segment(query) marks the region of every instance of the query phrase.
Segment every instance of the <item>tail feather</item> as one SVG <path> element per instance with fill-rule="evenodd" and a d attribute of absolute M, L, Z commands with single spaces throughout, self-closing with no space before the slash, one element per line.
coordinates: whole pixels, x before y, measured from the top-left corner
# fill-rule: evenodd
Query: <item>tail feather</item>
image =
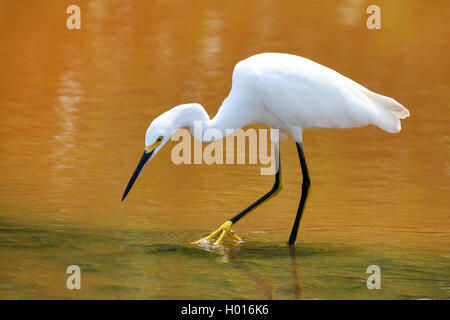
<path fill-rule="evenodd" d="M 395 133 L 401 131 L 401 125 L 400 120 L 410 116 L 409 110 L 407 109 L 395 100 L 389 97 L 377 94 L 368 90 L 363 92 L 372 102 L 376 107 L 375 124 L 384 130 L 388 132 Z"/>

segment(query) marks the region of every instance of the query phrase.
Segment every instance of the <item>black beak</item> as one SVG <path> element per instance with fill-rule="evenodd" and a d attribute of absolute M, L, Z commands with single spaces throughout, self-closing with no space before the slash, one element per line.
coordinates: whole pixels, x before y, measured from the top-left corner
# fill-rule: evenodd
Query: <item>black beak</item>
<path fill-rule="evenodd" d="M 154 151 L 154 150 L 149 151 L 151 152 L 144 151 L 144 152 L 132 176 L 126 188 L 122 197 L 122 201 L 123 201 L 131 189 L 134 184 L 134 183 L 149 160 Z"/>

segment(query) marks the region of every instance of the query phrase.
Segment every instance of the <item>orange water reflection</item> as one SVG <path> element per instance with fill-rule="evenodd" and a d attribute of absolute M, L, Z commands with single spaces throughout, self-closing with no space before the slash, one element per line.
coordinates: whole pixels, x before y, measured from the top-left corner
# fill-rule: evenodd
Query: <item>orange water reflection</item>
<path fill-rule="evenodd" d="M 446 2 L 441 0 L 433 6 L 419 1 L 379 1 L 383 14 L 381 30 L 368 30 L 365 25 L 367 1 L 312 1 L 188 1 L 181 3 L 162 1 L 78 1 L 82 11 L 82 29 L 69 31 L 65 27 L 67 1 L 3 1 L 0 5 L 0 121 L 0 216 L 20 223 L 51 228 L 71 225 L 143 231 L 190 232 L 176 241 L 185 243 L 211 230 L 255 200 L 270 188 L 273 177 L 259 176 L 259 166 L 204 165 L 176 166 L 170 162 L 170 144 L 146 168 L 125 202 L 120 202 L 121 194 L 143 149 L 145 131 L 153 117 L 175 105 L 187 102 L 200 102 L 212 116 L 230 89 L 232 69 L 236 62 L 255 53 L 269 51 L 287 52 L 307 57 L 335 69 L 375 91 L 395 98 L 412 111 L 400 134 L 392 135 L 373 127 L 348 130 L 309 130 L 304 133 L 305 150 L 312 179 L 312 186 L 299 237 L 300 242 L 328 241 L 334 242 L 380 244 L 447 254 L 450 246 L 449 179 L 449 44 L 446 40 L 449 30 Z M 299 199 L 300 173 L 294 142 L 289 138 L 282 141 L 283 192 L 241 221 L 234 229 L 244 238 L 263 242 L 284 243 L 287 239 Z M 21 256 L 10 254 L 21 264 Z"/>

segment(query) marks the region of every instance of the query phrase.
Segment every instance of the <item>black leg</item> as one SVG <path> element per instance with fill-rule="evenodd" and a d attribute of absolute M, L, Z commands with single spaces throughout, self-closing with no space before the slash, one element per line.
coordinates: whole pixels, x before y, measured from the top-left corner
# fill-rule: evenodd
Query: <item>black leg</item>
<path fill-rule="evenodd" d="M 274 196 L 280 192 L 282 188 L 281 169 L 281 165 L 279 149 L 278 151 L 278 162 L 277 160 L 278 165 L 277 168 L 278 168 L 277 172 L 275 176 L 275 182 L 271 190 L 255 202 L 238 214 L 229 220 L 230 221 L 234 224 L 235 223 L 245 215 L 254 209 L 265 201 Z"/>
<path fill-rule="evenodd" d="M 310 185 L 310 179 L 306 162 L 303 150 L 302 142 L 296 142 L 303 178 L 302 185 L 302 190 L 301 197 L 296 217 L 293 226 L 290 237 L 289 236 L 288 244 L 291 245 L 295 244 L 299 227 L 300 222 L 304 208 L 305 203 L 307 198 L 308 192 Z"/>

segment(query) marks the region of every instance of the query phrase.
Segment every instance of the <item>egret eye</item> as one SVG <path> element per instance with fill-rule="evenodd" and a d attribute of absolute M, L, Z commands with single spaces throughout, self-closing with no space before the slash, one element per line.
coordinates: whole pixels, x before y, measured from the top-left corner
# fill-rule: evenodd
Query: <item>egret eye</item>
<path fill-rule="evenodd" d="M 156 141 L 159 142 L 163 140 L 163 136 L 159 136 Z"/>

